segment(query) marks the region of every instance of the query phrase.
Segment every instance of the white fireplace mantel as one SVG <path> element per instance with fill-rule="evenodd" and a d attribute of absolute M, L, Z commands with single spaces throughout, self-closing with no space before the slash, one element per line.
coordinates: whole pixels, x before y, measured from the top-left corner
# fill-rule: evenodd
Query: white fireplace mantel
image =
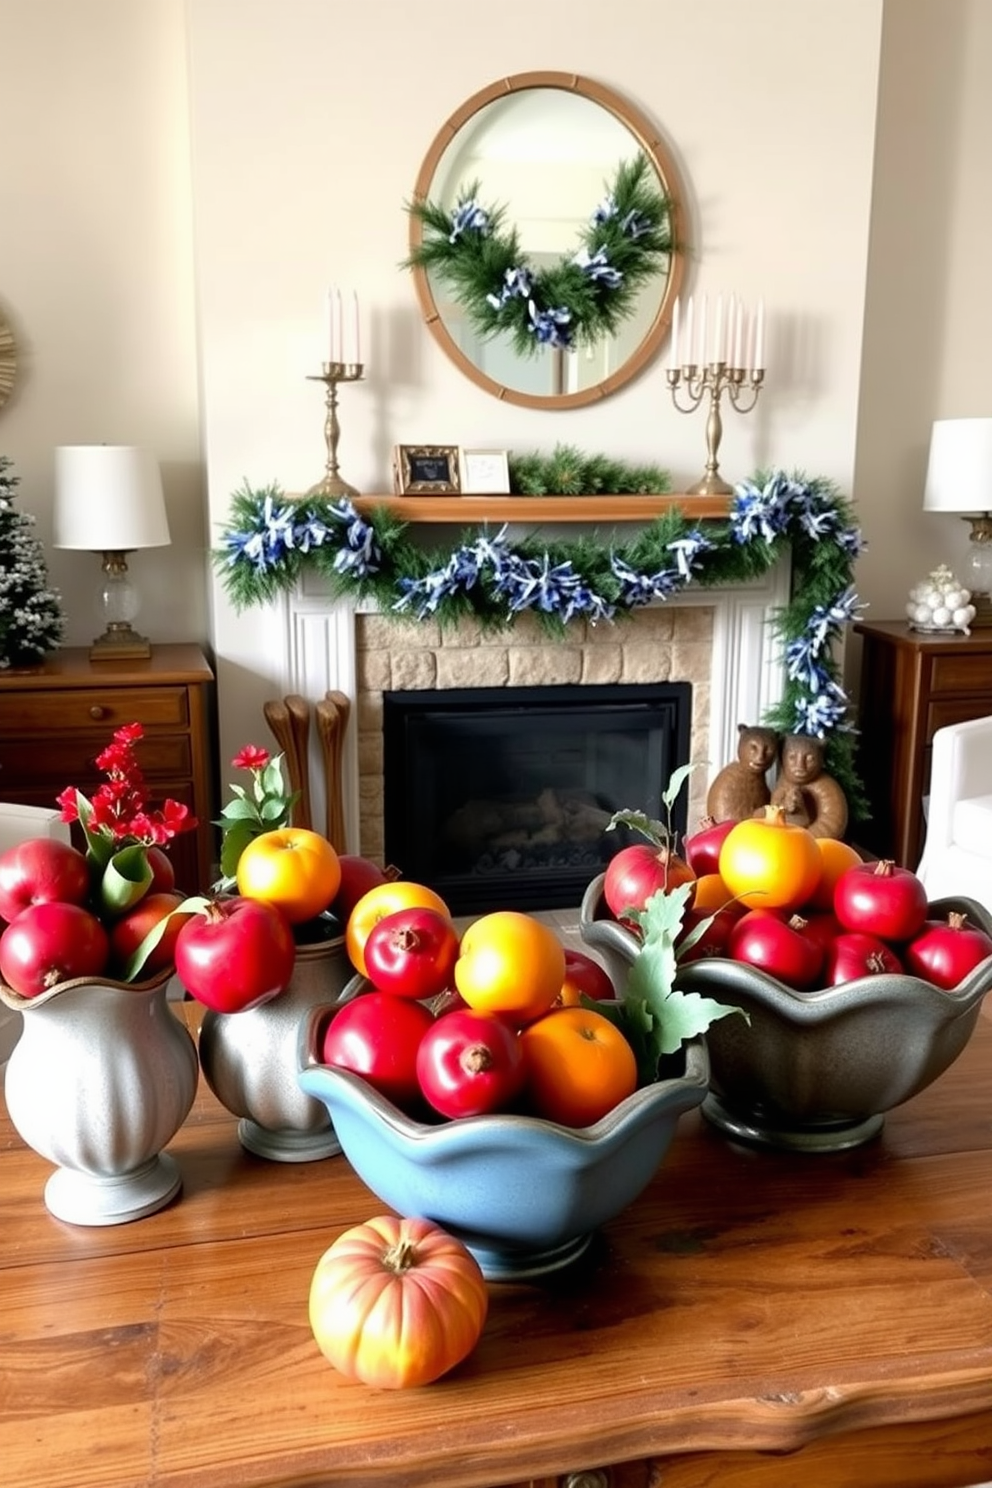
<path fill-rule="evenodd" d="M 789 600 L 791 566 L 788 557 L 759 578 L 739 586 L 690 587 L 668 602 L 677 607 L 706 606 L 714 610 L 708 752 L 711 775 L 737 755 L 737 724 L 758 722 L 782 695 L 784 679 L 781 651 L 773 633 L 772 614 Z M 356 603 L 349 599 L 332 600 L 318 576 L 310 576 L 284 601 L 286 690 L 316 700 L 330 690 L 340 691 L 351 701 L 353 718 L 358 695 L 355 634 Z M 357 730 L 354 724 L 347 730 L 342 759 L 344 808 L 348 851 L 359 851 L 359 808 Z M 314 743 L 311 770 L 314 821 L 323 821 L 324 809 L 322 766 Z"/>

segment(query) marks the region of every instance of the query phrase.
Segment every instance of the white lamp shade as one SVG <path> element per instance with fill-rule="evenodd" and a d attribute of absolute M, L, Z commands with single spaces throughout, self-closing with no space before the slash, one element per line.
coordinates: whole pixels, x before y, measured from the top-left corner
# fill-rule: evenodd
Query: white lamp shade
<path fill-rule="evenodd" d="M 100 552 L 123 552 L 170 544 L 170 536 L 158 462 L 148 451 L 132 446 L 89 445 L 59 447 L 56 451 L 56 477 L 53 527 L 55 547 Z"/>
<path fill-rule="evenodd" d="M 968 418 L 937 421 L 933 424 L 923 506 L 925 511 L 955 513 L 982 513 L 992 508 L 992 418 Z"/>

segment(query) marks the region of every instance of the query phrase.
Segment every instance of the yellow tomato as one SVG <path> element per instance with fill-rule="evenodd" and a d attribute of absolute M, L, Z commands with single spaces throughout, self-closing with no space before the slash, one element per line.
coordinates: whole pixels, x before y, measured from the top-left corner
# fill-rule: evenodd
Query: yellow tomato
<path fill-rule="evenodd" d="M 567 1126 L 585 1127 L 599 1120 L 637 1088 L 637 1067 L 634 1053 L 622 1032 L 602 1014 L 583 1007 L 565 1007 L 551 1012 L 531 1023 L 519 1036 L 524 1057 L 527 1097 L 537 1115 Z"/>
<path fill-rule="evenodd" d="M 292 924 L 301 923 L 314 917 L 329 906 L 340 886 L 341 870 L 336 851 L 327 839 L 310 830 L 290 827 L 261 834 L 245 847 L 238 862 L 236 876 L 238 893 L 244 897 L 268 902 L 280 909 Z"/>
<path fill-rule="evenodd" d="M 746 908 L 797 908 L 809 901 L 819 883 L 822 871 L 822 861 L 817 841 L 807 829 L 787 823 L 783 808 L 768 806 L 765 817 L 740 820 L 725 838 L 719 854 L 719 874 L 732 895 Z"/>
<path fill-rule="evenodd" d="M 348 918 L 345 934 L 346 951 L 352 964 L 363 976 L 367 974 L 364 952 L 365 943 L 372 928 L 384 917 L 405 908 L 413 907 L 433 909 L 450 920 L 450 913 L 444 901 L 431 888 L 413 881 L 395 880 L 373 886 L 356 902 Z"/>
<path fill-rule="evenodd" d="M 509 1014 L 523 1024 L 541 1016 L 555 1003 L 563 984 L 566 967 L 565 950 L 551 927 L 533 917 L 517 911 L 497 911 L 477 919 L 463 932 L 459 956 L 454 969 L 455 986 L 465 1002 L 479 1011 Z"/>

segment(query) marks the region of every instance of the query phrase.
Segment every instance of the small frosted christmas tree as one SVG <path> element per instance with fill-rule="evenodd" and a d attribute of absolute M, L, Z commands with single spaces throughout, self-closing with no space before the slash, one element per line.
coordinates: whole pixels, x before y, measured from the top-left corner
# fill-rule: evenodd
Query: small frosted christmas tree
<path fill-rule="evenodd" d="M 58 592 L 50 587 L 42 545 L 31 531 L 35 521 L 34 516 L 16 511 L 14 505 L 19 478 L 12 473 L 12 461 L 0 455 L 0 670 L 35 665 L 50 651 L 57 647 L 63 635 L 65 623 Z"/>

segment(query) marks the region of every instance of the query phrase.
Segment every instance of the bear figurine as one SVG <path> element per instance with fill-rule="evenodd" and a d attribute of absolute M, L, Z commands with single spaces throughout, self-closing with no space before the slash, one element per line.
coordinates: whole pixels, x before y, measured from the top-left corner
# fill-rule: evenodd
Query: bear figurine
<path fill-rule="evenodd" d="M 791 734 L 785 736 L 781 743 L 777 780 L 771 795 L 771 803 L 783 805 L 789 823 L 803 826 L 817 837 L 842 839 L 848 823 L 848 804 L 841 786 L 824 768 L 824 742 L 812 736 Z"/>
<path fill-rule="evenodd" d="M 761 812 L 772 798 L 767 781 L 767 773 L 778 757 L 779 734 L 769 727 L 738 724 L 738 758 L 720 770 L 709 787 L 706 802 L 706 812 L 715 822 L 743 820 Z"/>

